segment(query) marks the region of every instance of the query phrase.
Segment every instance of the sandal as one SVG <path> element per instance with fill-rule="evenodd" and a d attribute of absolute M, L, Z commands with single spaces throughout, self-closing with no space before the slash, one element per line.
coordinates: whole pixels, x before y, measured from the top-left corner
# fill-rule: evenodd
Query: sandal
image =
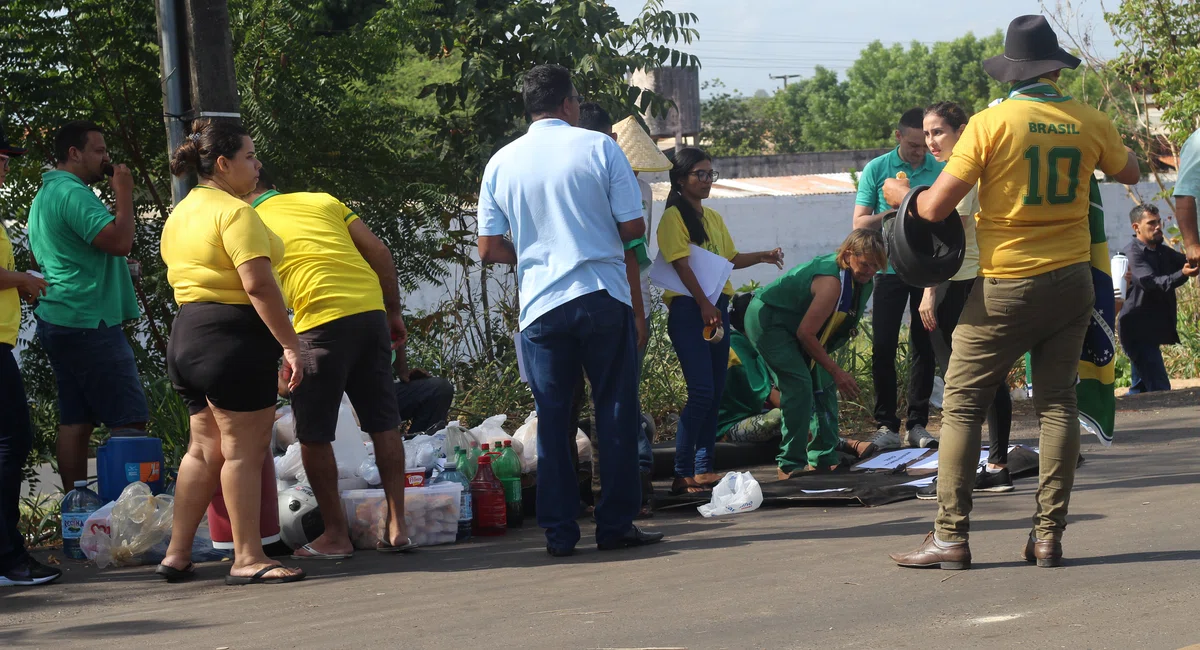
<path fill-rule="evenodd" d="M 290 557 L 294 560 L 340 560 L 352 558 L 353 553 L 324 553 L 317 550 L 308 543 L 296 550 L 301 550 L 307 553 L 307 555 L 298 555 L 293 553 Z"/>
<path fill-rule="evenodd" d="M 712 486 L 706 486 L 694 485 L 684 482 L 680 483 L 681 480 L 686 481 L 685 479 L 677 479 L 672 484 L 668 491 L 669 496 L 679 496 L 683 495 L 694 496 L 702 495 L 712 490 Z"/>
<path fill-rule="evenodd" d="M 162 577 L 169 583 L 178 583 L 192 580 L 196 577 L 194 563 L 189 562 L 187 566 L 183 569 L 179 569 L 160 563 L 154 573 Z"/>
<path fill-rule="evenodd" d="M 305 579 L 306 575 L 302 570 L 297 574 L 290 574 L 284 577 L 272 578 L 267 578 L 266 574 L 278 569 L 291 568 L 282 566 L 282 564 L 269 566 L 260 570 L 252 576 L 241 576 L 227 575 L 224 582 L 229 586 L 260 584 L 278 584 L 296 582 Z"/>
<path fill-rule="evenodd" d="M 419 547 L 410 538 L 406 538 L 406 543 L 398 546 L 394 546 L 381 540 L 377 541 L 376 551 L 382 553 L 387 553 L 391 554 L 398 553 L 407 553 Z"/>

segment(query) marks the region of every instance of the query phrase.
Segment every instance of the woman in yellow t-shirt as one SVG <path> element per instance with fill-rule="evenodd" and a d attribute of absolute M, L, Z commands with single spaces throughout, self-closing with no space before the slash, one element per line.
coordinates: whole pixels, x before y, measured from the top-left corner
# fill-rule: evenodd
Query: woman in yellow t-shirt
<path fill-rule="evenodd" d="M 695 245 L 730 261 L 736 270 L 765 262 L 783 267 L 783 255 L 780 249 L 750 253 L 738 252 L 720 214 L 702 205 L 718 176 L 707 153 L 697 148 L 685 148 L 676 153 L 670 174 L 671 190 L 656 235 L 660 252 L 666 261 L 671 263 L 691 296 L 667 292 L 664 297 L 669 308 L 668 333 L 679 359 L 687 386 L 688 396 L 677 429 L 674 479 L 671 494 L 704 492 L 720 481 L 722 475 L 714 473 L 714 455 L 719 409 L 728 363 L 729 338 L 711 336 L 711 330 L 720 327 L 724 333 L 729 331 L 728 303 L 733 294 L 733 284 L 727 281 L 715 305 L 707 298 L 690 265 L 691 246 Z M 704 334 L 709 329 L 711 343 Z"/>
<path fill-rule="evenodd" d="M 189 408 L 191 441 L 178 471 L 172 540 L 157 573 L 172 582 L 194 577 L 191 556 L 193 537 L 217 486 L 218 477 L 230 519 L 236 554 L 226 584 L 290 582 L 304 578 L 303 570 L 282 566 L 264 554 L 260 534 L 261 472 L 268 452 L 276 401 L 276 376 L 280 355 L 292 389 L 302 379 L 301 343 L 291 324 L 272 267 L 283 258 L 283 244 L 240 197 L 254 190 L 260 167 L 250 135 L 237 124 L 200 120 L 171 157 L 171 171 L 176 177 L 195 172 L 201 182 L 176 207 L 164 225 L 160 249 L 180 311 L 174 319 L 167 354 L 168 372 L 175 388 Z"/>
<path fill-rule="evenodd" d="M 941 303 L 936 303 L 937 288 L 927 288 L 919 310 L 925 328 L 930 331 L 939 329 L 948 351 L 951 347 L 952 335 L 979 273 L 979 252 L 975 232 L 975 215 L 979 212 L 978 185 L 963 198 L 956 209 L 962 219 L 966 236 L 966 251 L 960 272 L 947 281 Z M 1014 487 L 1006 468 L 1012 417 L 1012 401 L 1006 385 L 997 391 L 988 415 L 989 443 L 989 460 L 985 469 L 976 475 L 975 491 L 1002 492 L 1013 491 Z M 960 106 L 951 102 L 942 102 L 930 106 L 925 113 L 923 126 L 927 145 L 934 157 L 940 162 L 948 161 L 968 122 L 968 116 Z M 918 498 L 936 499 L 937 488 L 935 483 L 918 491 Z"/>

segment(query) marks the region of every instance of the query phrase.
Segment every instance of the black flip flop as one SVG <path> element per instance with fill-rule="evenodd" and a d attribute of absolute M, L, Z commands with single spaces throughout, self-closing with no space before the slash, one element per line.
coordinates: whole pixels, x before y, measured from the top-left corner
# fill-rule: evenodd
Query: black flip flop
<path fill-rule="evenodd" d="M 678 496 L 701 497 L 706 495 L 711 496 L 712 486 L 692 486 L 686 485 L 678 486 L 672 485 L 667 492 L 671 496 Z M 699 488 L 698 491 L 689 491 L 689 488 Z"/>
<path fill-rule="evenodd" d="M 186 568 L 179 569 L 160 563 L 155 572 L 158 575 L 162 577 L 169 583 L 176 583 L 189 581 L 195 578 L 194 564 L 189 562 Z"/>
<path fill-rule="evenodd" d="M 280 584 L 300 581 L 306 578 L 306 574 L 302 571 L 298 574 L 293 574 L 277 578 L 265 578 L 266 574 L 274 570 L 282 568 L 289 568 L 281 564 L 267 567 L 259 571 L 252 576 L 241 576 L 227 575 L 225 579 L 226 585 L 235 586 L 241 585 L 264 584 Z"/>

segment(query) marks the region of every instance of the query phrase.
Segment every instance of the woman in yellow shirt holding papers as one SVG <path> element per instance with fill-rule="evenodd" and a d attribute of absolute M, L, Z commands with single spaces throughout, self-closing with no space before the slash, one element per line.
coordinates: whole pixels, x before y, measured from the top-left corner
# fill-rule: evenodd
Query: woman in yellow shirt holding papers
<path fill-rule="evenodd" d="M 781 249 L 739 254 L 719 212 L 702 206 L 718 176 L 707 153 L 697 148 L 685 148 L 676 153 L 670 174 L 671 190 L 657 232 L 658 246 L 665 261 L 671 263 L 690 296 L 666 291 L 664 298 L 669 308 L 668 333 L 680 361 L 687 385 L 688 397 L 679 422 L 676 438 L 675 474 L 670 493 L 675 494 L 703 492 L 719 482 L 721 475 L 715 473 L 713 465 L 719 407 L 728 363 L 729 339 L 723 335 L 730 328 L 728 306 L 734 291 L 732 283 L 727 281 L 716 305 L 708 300 L 690 265 L 691 246 L 695 245 L 729 260 L 736 270 L 768 262 L 782 268 L 783 256 Z"/>

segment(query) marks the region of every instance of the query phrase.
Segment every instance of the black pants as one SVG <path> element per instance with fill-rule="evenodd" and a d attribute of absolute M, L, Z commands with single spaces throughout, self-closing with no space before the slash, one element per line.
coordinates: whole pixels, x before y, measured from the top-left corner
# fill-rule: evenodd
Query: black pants
<path fill-rule="evenodd" d="M 12 347 L 6 344 L 0 344 L 0 573 L 6 573 L 23 560 L 26 554 L 23 538 L 19 531 L 19 503 L 23 465 L 31 450 L 33 439 L 27 400 L 20 372 L 12 352 Z"/>
<path fill-rule="evenodd" d="M 445 425 L 455 392 L 454 385 L 447 380 L 437 377 L 428 377 L 404 382 L 395 381 L 394 388 L 401 419 L 409 421 L 408 434 L 433 433 Z"/>
<path fill-rule="evenodd" d="M 1002 466 L 1006 466 L 1012 420 L 1012 400 L 1006 383 L 997 390 L 987 419 L 989 434 L 989 463 Z M 942 334 L 947 347 L 952 347 L 952 335 L 976 280 L 950 281 L 943 299 L 937 308 L 938 329 Z"/>
<path fill-rule="evenodd" d="M 876 276 L 873 297 L 872 325 L 874 334 L 872 366 L 873 383 L 876 395 L 875 416 L 877 424 L 899 432 L 900 420 L 896 413 L 899 386 L 895 362 L 899 339 L 899 333 L 906 305 L 910 314 L 910 342 L 911 364 L 907 393 L 907 428 L 928 425 L 929 403 L 935 371 L 935 360 L 929 332 L 922 327 L 919 310 L 923 289 L 907 285 L 895 274 L 881 274 Z"/>

